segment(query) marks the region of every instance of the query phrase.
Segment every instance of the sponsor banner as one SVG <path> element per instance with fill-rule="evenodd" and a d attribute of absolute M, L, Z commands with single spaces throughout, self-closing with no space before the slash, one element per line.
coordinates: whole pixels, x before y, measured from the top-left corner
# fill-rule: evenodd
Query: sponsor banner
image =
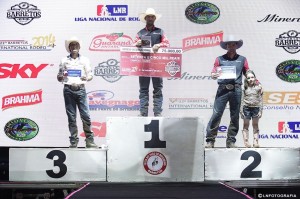
<path fill-rule="evenodd" d="M 123 47 L 121 47 L 120 50 L 120 58 L 121 56 L 120 63 L 121 68 L 120 75 L 137 76 L 160 77 L 181 77 L 182 49 L 178 48 L 163 48 L 159 49 L 157 53 L 153 53 L 152 48 Z"/>

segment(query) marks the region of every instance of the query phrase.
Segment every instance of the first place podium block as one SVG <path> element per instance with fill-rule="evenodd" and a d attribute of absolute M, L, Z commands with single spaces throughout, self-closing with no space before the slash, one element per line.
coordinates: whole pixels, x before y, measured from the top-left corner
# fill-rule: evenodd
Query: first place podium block
<path fill-rule="evenodd" d="M 38 182 L 75 182 L 98 181 L 106 181 L 106 150 L 98 149 L 79 149 L 57 148 L 10 148 L 9 155 L 9 180 L 19 182 L 31 181 Z"/>

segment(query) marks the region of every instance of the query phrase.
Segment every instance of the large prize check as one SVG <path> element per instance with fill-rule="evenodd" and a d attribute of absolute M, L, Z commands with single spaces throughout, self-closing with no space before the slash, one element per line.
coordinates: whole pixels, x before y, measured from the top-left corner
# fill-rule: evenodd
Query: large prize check
<path fill-rule="evenodd" d="M 146 48 L 128 47 L 124 46 L 120 48 L 120 69 L 121 67 L 120 75 L 135 76 L 163 77 L 181 77 L 182 50 L 183 49 L 177 48 L 160 48 L 157 53 L 153 53 L 152 48 Z"/>

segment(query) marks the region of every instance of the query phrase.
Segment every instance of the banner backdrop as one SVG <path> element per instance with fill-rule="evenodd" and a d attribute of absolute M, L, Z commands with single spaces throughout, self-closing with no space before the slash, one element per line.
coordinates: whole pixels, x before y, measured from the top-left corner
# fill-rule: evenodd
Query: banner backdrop
<path fill-rule="evenodd" d="M 254 0 L 250 1 L 220 0 L 212 0 L 204 2 L 189 0 L 180 1 L 164 0 L 143 1 L 133 0 L 111 1 L 106 0 L 100 1 L 59 0 L 45 1 L 32 0 L 26 1 L 2 0 L 0 4 L 0 22 L 2 27 L 0 31 L 0 92 L 1 106 L 0 127 L 0 146 L 41 147 L 67 147 L 69 134 L 63 96 L 63 85 L 56 80 L 60 58 L 67 56 L 65 40 L 76 35 L 82 42 L 80 53 L 90 58 L 95 78 L 86 85 L 91 113 L 92 123 L 96 143 L 100 145 L 106 142 L 106 117 L 120 117 L 137 116 L 139 112 L 139 88 L 137 76 L 120 76 L 120 46 L 131 46 L 137 32 L 146 25 L 137 17 L 150 6 L 163 16 L 154 24 L 164 30 L 173 48 L 179 48 L 183 50 L 182 56 L 181 77 L 164 78 L 164 93 L 163 117 L 201 117 L 206 125 L 209 120 L 218 83 L 210 78 L 210 73 L 216 57 L 226 53 L 218 44 L 227 34 L 233 34 L 244 41 L 244 45 L 237 52 L 247 57 L 250 67 L 256 74 L 264 89 L 264 109 L 260 124 L 260 145 L 264 147 L 299 147 L 300 121 L 300 111 L 299 71 L 300 67 L 299 50 L 299 30 L 300 17 L 298 9 L 300 5 L 300 0 Z M 221 122 L 216 146 L 224 147 L 227 129 L 229 124 L 229 112 L 226 108 Z M 243 147 L 241 132 L 237 137 L 237 145 Z M 79 129 L 83 129 L 80 118 L 78 118 Z M 84 144 L 84 138 L 81 133 L 80 145 Z M 150 100 L 150 111 L 153 106 Z"/>

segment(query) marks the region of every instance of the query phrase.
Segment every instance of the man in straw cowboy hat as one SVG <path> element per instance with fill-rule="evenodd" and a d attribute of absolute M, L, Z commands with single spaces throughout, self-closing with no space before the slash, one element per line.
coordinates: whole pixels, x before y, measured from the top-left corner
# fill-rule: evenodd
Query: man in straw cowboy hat
<path fill-rule="evenodd" d="M 207 148 L 213 148 L 218 131 L 221 119 L 227 103 L 229 101 L 230 115 L 231 120 L 228 129 L 226 143 L 226 148 L 233 148 L 237 146 L 235 146 L 236 138 L 235 138 L 239 130 L 239 115 L 241 102 L 242 88 L 241 90 L 242 80 L 242 75 L 245 75 L 249 68 L 247 60 L 244 56 L 237 54 L 236 50 L 240 48 L 243 44 L 243 41 L 235 38 L 233 35 L 229 35 L 225 40 L 220 43 L 221 48 L 228 50 L 226 54 L 216 58 L 211 74 L 212 79 L 217 79 L 218 87 L 215 99 L 212 116 L 207 126 L 207 132 L 206 136 Z M 228 72 L 228 69 L 230 69 L 232 74 L 230 78 L 222 78 L 222 72 Z"/>
<path fill-rule="evenodd" d="M 134 41 L 135 46 L 140 47 L 151 47 L 154 53 L 157 52 L 160 47 L 169 47 L 169 41 L 165 35 L 163 30 L 157 27 L 155 27 L 154 22 L 162 16 L 159 14 L 157 14 L 153 8 L 148 8 L 145 12 L 140 14 L 139 17 L 142 22 L 146 23 L 146 27 L 142 29 L 138 32 Z M 140 110 L 140 116 L 147 117 L 148 115 L 149 97 L 149 93 L 150 77 L 145 77 L 139 76 L 139 82 L 140 90 L 139 88 Z M 163 84 L 163 79 L 159 77 L 152 77 L 153 91 L 153 108 L 154 116 L 158 117 L 161 116 L 162 110 L 163 96 L 162 92 Z"/>
<path fill-rule="evenodd" d="M 71 136 L 69 137 L 71 142 L 70 148 L 76 148 L 79 140 L 78 135 L 78 130 L 76 120 L 77 110 L 76 112 L 76 107 L 78 107 L 83 125 L 83 129 L 86 137 L 86 148 L 99 148 L 94 142 L 94 135 L 91 129 L 91 121 L 90 117 L 86 91 L 85 86 L 86 82 L 93 79 L 92 69 L 91 68 L 89 59 L 79 54 L 81 43 L 78 38 L 73 37 L 65 41 L 65 47 L 68 53 L 71 53 L 66 57 L 62 58 L 59 67 L 59 72 L 56 79 L 64 84 L 63 94 L 64 98 L 66 111 L 68 119 L 68 125 Z"/>

